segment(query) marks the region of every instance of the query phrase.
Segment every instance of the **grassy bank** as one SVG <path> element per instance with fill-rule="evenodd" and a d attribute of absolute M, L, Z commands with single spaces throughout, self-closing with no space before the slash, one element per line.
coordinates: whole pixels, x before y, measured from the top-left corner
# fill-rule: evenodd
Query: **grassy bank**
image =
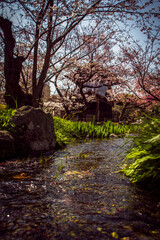
<path fill-rule="evenodd" d="M 115 124 L 110 121 L 104 122 L 104 123 L 100 125 L 94 122 L 75 122 L 63 119 L 58 117 L 54 117 L 55 132 L 56 134 L 57 139 L 57 143 L 59 147 L 62 147 L 71 142 L 78 141 L 76 140 L 91 139 L 97 138 L 99 139 L 103 139 L 108 138 L 110 134 L 123 135 L 127 133 L 133 132 L 137 131 L 137 126 L 131 125 L 123 125 Z"/>

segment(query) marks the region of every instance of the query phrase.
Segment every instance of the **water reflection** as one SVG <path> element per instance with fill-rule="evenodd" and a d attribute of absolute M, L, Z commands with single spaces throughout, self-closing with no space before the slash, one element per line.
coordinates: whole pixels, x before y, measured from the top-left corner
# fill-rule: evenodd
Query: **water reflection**
<path fill-rule="evenodd" d="M 160 198 L 155 194 L 146 190 L 133 186 L 126 177 L 117 172 L 126 151 L 132 143 L 128 140 L 122 139 L 113 139 L 108 141 L 95 141 L 78 144 L 75 146 L 68 146 L 65 150 L 56 152 L 55 155 L 47 159 L 28 159 L 24 161 L 10 161 L 0 164 L 0 171 L 1 175 L 0 180 L 0 239 L 28 239 L 45 239 L 49 240 L 56 239 L 119 239 L 127 240 L 138 239 L 160 239 Z"/>

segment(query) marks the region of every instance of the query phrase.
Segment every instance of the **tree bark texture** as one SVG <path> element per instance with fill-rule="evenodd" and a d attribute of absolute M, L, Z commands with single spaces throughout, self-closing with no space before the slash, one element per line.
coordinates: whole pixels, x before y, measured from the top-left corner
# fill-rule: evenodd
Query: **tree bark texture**
<path fill-rule="evenodd" d="M 20 76 L 22 69 L 22 64 L 25 60 L 23 56 L 20 56 L 14 57 L 14 54 L 15 40 L 12 33 L 12 24 L 9 20 L 5 19 L 2 17 L 0 17 L 0 27 L 2 30 L 4 34 L 4 41 L 5 47 L 4 51 L 5 55 L 4 64 L 5 86 L 5 100 L 8 106 L 12 108 L 19 107 L 25 105 L 31 105 L 31 95 L 27 94 L 25 94 L 19 84 L 20 80 Z"/>

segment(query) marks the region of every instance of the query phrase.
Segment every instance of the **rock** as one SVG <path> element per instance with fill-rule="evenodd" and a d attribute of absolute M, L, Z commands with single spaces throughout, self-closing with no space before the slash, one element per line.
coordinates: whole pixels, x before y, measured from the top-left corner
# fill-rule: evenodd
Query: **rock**
<path fill-rule="evenodd" d="M 0 161 L 9 159 L 14 157 L 15 155 L 15 150 L 14 139 L 12 135 L 8 131 L 2 130 L 4 131 L 0 131 Z"/>
<path fill-rule="evenodd" d="M 15 126 L 15 130 L 13 134 L 15 141 L 16 153 L 20 156 L 30 156 L 39 154 L 43 152 L 51 151 L 55 149 L 56 141 L 56 139 L 54 129 L 54 124 L 52 116 L 38 108 L 34 108 L 30 106 L 23 106 L 17 110 L 15 114 L 11 119 L 11 123 L 16 125 Z"/>

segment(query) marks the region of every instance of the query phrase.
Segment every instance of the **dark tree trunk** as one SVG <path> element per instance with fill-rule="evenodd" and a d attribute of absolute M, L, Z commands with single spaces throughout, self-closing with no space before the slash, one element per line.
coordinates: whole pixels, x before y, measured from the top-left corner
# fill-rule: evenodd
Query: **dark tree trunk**
<path fill-rule="evenodd" d="M 12 24 L 9 20 L 2 18 L 4 17 L 0 17 L 0 27 L 2 30 L 4 34 L 4 41 L 5 47 L 4 51 L 5 55 L 4 67 L 5 83 L 5 100 L 7 104 L 8 105 L 13 108 L 18 107 L 25 105 L 31 105 L 32 103 L 31 99 L 31 95 L 27 94 L 25 94 L 19 84 L 21 71 L 22 71 L 22 64 L 25 60 L 23 56 L 18 56 L 14 58 L 14 54 L 15 40 L 13 36 L 11 26 L 12 28 Z"/>
<path fill-rule="evenodd" d="M 122 110 L 119 117 L 119 121 L 122 121 L 124 117 L 124 115 L 128 105 L 129 105 L 129 102 L 125 102 L 125 103 L 122 108 Z"/>

